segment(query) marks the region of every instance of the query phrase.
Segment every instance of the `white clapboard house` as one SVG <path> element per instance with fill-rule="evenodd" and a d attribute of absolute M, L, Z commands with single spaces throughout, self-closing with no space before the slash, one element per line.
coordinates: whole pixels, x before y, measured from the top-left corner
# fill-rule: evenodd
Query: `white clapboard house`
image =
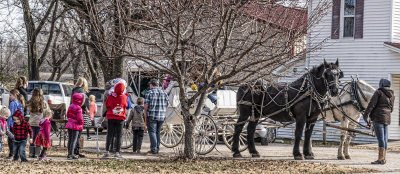
<path fill-rule="evenodd" d="M 306 55 L 306 59 L 295 62 L 291 65 L 278 71 L 291 77 L 289 78 L 280 79 L 280 81 L 290 81 L 298 77 L 305 72 L 306 67 L 310 68 L 323 62 L 324 58 L 328 61 L 334 61 L 338 58 L 340 62 L 340 67 L 346 76 L 341 81 L 349 81 L 351 76 L 357 76 L 377 89 L 380 78 L 386 78 L 391 80 L 393 89 L 396 97 L 394 109 L 391 119 L 391 124 L 389 128 L 389 140 L 400 140 L 400 121 L 399 117 L 400 81 L 400 0 L 332 0 L 332 6 L 327 14 L 315 25 L 307 32 L 307 48 L 314 48 L 319 44 L 323 43 L 318 49 Z M 277 136 L 283 138 L 293 138 L 293 129 L 279 129 Z M 376 142 L 375 138 L 359 135 L 358 134 L 353 142 L 360 143 Z M 318 8 L 322 0 L 311 0 L 307 10 Z M 328 134 L 327 139 L 333 141 L 341 141 L 338 135 Z M 322 139 L 321 133 L 315 132 L 313 139 Z M 316 127 L 317 131 L 322 129 L 322 123 L 320 121 Z M 328 131 L 339 131 L 335 129 L 328 129 Z"/>

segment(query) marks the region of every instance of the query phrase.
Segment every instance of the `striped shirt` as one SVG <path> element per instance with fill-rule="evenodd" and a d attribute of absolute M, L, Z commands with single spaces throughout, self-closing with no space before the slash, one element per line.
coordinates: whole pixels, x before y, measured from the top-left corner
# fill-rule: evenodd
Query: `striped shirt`
<path fill-rule="evenodd" d="M 164 121 L 166 113 L 166 110 L 169 103 L 169 99 L 167 94 L 162 90 L 158 87 L 154 87 L 146 93 L 145 98 L 145 102 L 143 103 L 148 105 L 147 116 L 147 117 L 151 119 L 151 120 Z"/>

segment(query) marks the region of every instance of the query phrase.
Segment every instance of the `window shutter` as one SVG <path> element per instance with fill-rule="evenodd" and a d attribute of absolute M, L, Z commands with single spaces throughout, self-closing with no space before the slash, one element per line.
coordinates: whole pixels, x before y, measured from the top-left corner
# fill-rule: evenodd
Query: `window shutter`
<path fill-rule="evenodd" d="M 363 38 L 363 25 L 364 7 L 364 0 L 356 0 L 355 15 L 355 31 L 354 38 Z"/>
<path fill-rule="evenodd" d="M 341 4 L 341 0 L 333 0 L 332 13 L 332 20 L 331 35 L 331 39 L 339 39 L 340 31 L 340 18 Z"/>

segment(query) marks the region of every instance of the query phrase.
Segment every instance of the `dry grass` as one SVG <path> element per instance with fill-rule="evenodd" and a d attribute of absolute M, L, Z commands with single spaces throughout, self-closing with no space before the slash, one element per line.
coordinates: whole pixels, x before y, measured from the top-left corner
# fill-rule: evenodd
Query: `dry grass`
<path fill-rule="evenodd" d="M 263 160 L 241 160 L 223 159 L 201 158 L 195 161 L 188 161 L 177 159 L 143 160 L 117 160 L 113 159 L 109 160 L 98 159 L 95 153 L 84 153 L 89 158 L 82 160 L 66 161 L 66 148 L 52 148 L 47 155 L 51 160 L 43 162 L 31 159 L 28 163 L 12 162 L 4 159 L 0 159 L 0 171 L 8 171 L 14 173 L 65 173 L 117 173 L 288 173 L 292 174 L 301 173 L 358 173 L 377 172 L 371 169 L 346 167 L 329 164 L 291 161 Z M 2 154 L 2 157 L 9 153 L 5 150 Z"/>

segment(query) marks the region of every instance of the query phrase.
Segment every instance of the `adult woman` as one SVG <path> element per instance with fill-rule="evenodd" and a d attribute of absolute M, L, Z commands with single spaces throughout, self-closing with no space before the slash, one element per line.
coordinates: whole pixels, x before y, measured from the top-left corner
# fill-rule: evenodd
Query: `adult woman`
<path fill-rule="evenodd" d="M 27 103 L 28 99 L 28 96 L 26 90 L 28 86 L 28 79 L 24 76 L 20 76 L 17 81 L 15 85 L 14 89 L 17 89 L 19 92 L 24 98 L 25 103 Z M 24 115 L 26 115 L 27 108 L 24 108 Z"/>
<path fill-rule="evenodd" d="M 74 86 L 73 90 L 72 91 L 72 95 L 76 93 L 80 93 L 83 94 L 84 97 L 82 106 L 81 106 L 83 114 L 89 115 L 89 105 L 88 98 L 86 94 L 89 90 L 88 89 L 88 83 L 86 79 L 80 76 Z M 74 154 L 79 156 L 80 158 L 84 158 L 85 156 L 79 152 L 80 148 L 79 142 L 80 136 L 81 138 L 82 131 L 80 131 L 78 136 L 78 140 L 74 150 Z M 72 103 L 72 98 L 71 101 Z"/>
<path fill-rule="evenodd" d="M 373 95 L 369 104 L 364 114 L 364 119 L 370 126 L 372 120 L 378 142 L 379 147 L 379 151 L 378 160 L 370 163 L 373 164 L 386 164 L 386 154 L 388 139 L 388 125 L 390 125 L 391 117 L 391 113 L 393 110 L 393 106 L 395 98 L 393 90 L 390 89 L 391 84 L 389 80 L 385 79 L 381 79 L 379 85 L 379 89 L 377 89 Z M 368 119 L 368 115 L 371 120 L 367 121 Z"/>

